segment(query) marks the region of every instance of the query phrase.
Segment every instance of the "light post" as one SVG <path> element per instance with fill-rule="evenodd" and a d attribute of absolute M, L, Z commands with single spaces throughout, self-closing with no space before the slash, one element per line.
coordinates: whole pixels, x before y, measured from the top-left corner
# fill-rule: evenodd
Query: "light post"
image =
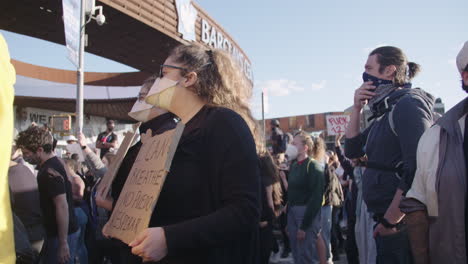
<path fill-rule="evenodd" d="M 77 73 L 77 82 L 76 105 L 76 112 L 77 116 L 76 123 L 76 132 L 81 133 L 83 129 L 84 104 L 83 100 L 84 80 L 84 51 L 86 44 L 86 39 L 85 30 L 86 24 L 90 22 L 92 19 L 96 20 L 97 24 L 101 26 L 105 23 L 105 17 L 102 13 L 103 9 L 102 6 L 95 6 L 95 0 L 81 0 L 80 18 L 79 47 L 79 52 L 78 56 L 79 60 L 79 65 Z M 85 22 L 86 15 L 89 15 L 89 19 Z M 97 15 L 94 14 L 98 11 Z"/>

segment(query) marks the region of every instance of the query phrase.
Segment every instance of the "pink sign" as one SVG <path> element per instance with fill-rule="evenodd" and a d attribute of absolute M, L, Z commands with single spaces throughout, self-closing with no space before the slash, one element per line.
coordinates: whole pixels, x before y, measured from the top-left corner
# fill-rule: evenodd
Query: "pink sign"
<path fill-rule="evenodd" d="M 344 134 L 347 128 L 348 124 L 350 120 L 350 116 L 348 115 L 328 115 L 327 117 L 326 115 L 327 129 L 328 135 L 333 135 Z"/>

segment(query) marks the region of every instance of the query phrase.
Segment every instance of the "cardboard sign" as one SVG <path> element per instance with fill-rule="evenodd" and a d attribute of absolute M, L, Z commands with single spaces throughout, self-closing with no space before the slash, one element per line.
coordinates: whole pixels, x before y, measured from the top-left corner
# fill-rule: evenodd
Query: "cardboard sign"
<path fill-rule="evenodd" d="M 179 122 L 176 128 L 159 135 L 152 137 L 151 129 L 145 134 L 141 135 L 142 146 L 130 172 L 111 216 L 109 220 L 103 229 L 103 233 L 107 236 L 116 238 L 128 244 L 142 231 L 148 227 L 149 221 L 164 183 L 167 174 L 171 165 L 173 157 L 185 125 Z"/>
<path fill-rule="evenodd" d="M 137 131 L 141 124 L 141 122 L 133 125 L 133 130 L 124 133 L 124 138 L 122 142 L 119 147 L 115 157 L 113 161 L 97 187 L 97 192 L 103 194 L 103 197 L 105 197 L 109 194 L 110 187 L 124 158 L 135 139 L 137 135 Z"/>
<path fill-rule="evenodd" d="M 327 115 L 326 117 L 327 131 L 329 136 L 332 135 L 344 134 L 347 128 L 348 124 L 350 120 L 350 116 L 348 115 Z"/>

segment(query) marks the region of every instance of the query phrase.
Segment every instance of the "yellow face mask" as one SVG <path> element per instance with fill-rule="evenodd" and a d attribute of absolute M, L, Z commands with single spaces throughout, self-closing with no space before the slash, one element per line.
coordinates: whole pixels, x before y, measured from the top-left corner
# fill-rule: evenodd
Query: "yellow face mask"
<path fill-rule="evenodd" d="M 168 79 L 164 77 L 156 80 L 148 95 L 145 99 L 146 103 L 150 104 L 161 109 L 170 110 L 171 105 L 175 90 L 177 86 L 178 82 L 174 81 Z"/>

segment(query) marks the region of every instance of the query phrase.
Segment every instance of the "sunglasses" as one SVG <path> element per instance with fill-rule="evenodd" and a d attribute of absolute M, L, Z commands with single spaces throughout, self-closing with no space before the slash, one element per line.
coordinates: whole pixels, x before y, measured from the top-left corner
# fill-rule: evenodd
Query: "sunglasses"
<path fill-rule="evenodd" d="M 190 71 L 186 68 L 171 65 L 167 65 L 163 64 L 159 66 L 161 67 L 160 68 L 158 77 L 161 78 L 163 77 L 163 69 L 164 67 L 169 68 L 178 69 L 184 71 Z"/>

